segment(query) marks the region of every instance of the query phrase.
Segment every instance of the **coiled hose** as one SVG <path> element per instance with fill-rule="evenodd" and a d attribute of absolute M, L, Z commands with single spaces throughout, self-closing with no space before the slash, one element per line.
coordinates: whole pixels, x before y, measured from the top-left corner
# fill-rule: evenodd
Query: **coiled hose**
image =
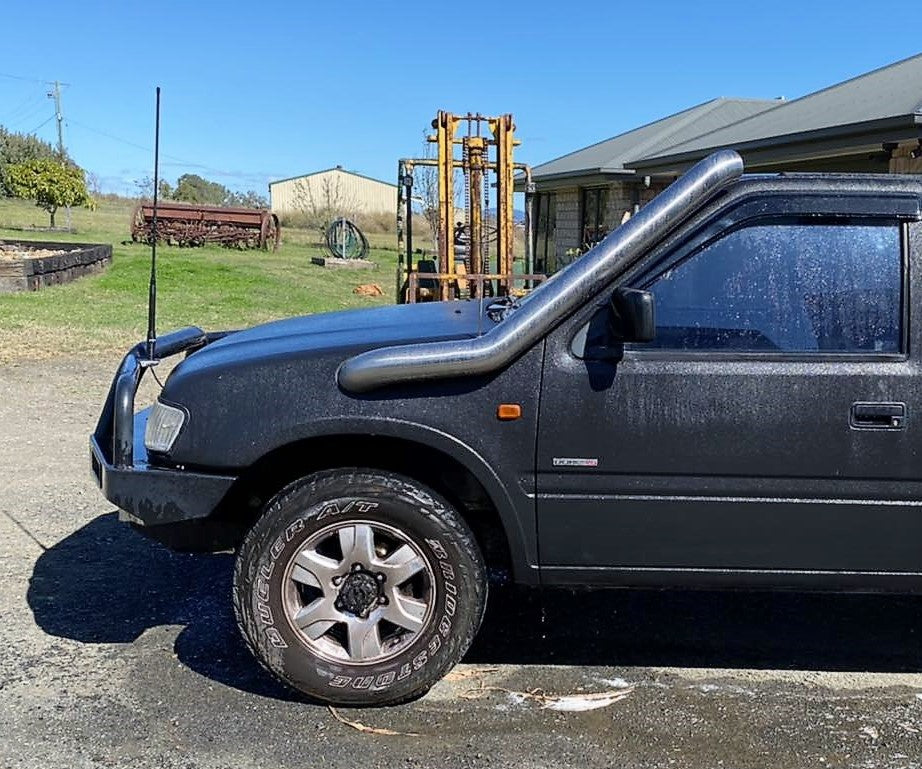
<path fill-rule="evenodd" d="M 365 236 L 354 222 L 342 217 L 333 221 L 327 228 L 325 234 L 325 244 L 332 257 L 343 259 L 363 259 L 367 255 L 369 246 Z"/>

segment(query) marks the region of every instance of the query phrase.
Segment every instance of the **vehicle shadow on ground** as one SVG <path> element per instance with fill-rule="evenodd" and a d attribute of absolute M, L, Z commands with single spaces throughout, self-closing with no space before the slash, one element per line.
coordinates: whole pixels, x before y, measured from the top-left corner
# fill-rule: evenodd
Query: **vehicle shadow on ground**
<path fill-rule="evenodd" d="M 873 672 L 922 672 L 922 598 L 911 596 L 739 591 L 646 590 L 493 592 L 483 628 L 467 656 L 468 662 L 491 663 L 774 669 Z"/>
<path fill-rule="evenodd" d="M 870 596 L 760 592 L 624 591 L 583 592 L 494 588 L 485 622 L 465 661 L 479 664 L 633 666 L 670 666 L 887 672 L 922 671 L 922 599 L 909 596 Z M 39 627 L 49 634 L 88 643 L 130 643 L 150 628 L 168 624 L 183 626 L 174 646 L 179 660 L 208 679 L 271 698 L 294 699 L 293 695 L 263 671 L 248 652 L 237 630 L 230 602 L 233 557 L 226 553 L 210 555 L 178 554 L 148 540 L 122 523 L 112 513 L 99 517 L 44 552 L 35 563 L 27 598 Z"/>
<path fill-rule="evenodd" d="M 102 515 L 42 553 L 35 564 L 26 598 L 39 627 L 48 634 L 87 643 L 131 643 L 149 628 L 166 625 L 182 626 L 173 649 L 180 661 L 203 676 L 249 692 L 280 699 L 296 699 L 295 695 L 264 671 L 248 651 L 238 632 L 230 600 L 233 564 L 231 553 L 205 554 L 176 553 L 150 540 L 117 519 L 117 513 Z"/>

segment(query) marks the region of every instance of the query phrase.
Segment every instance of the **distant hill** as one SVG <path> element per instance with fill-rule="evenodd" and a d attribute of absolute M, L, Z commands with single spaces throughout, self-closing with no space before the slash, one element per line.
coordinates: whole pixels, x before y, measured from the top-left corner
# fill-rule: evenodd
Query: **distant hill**
<path fill-rule="evenodd" d="M 515 223 L 520 224 L 524 223 L 525 219 L 525 210 L 514 209 L 513 217 Z M 496 208 L 494 207 L 487 210 L 487 215 L 495 219 L 496 215 Z"/>

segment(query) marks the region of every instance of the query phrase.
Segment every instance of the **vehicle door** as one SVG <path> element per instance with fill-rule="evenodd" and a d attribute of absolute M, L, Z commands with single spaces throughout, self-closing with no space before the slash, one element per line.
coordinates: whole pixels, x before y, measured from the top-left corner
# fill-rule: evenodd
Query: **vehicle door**
<path fill-rule="evenodd" d="M 910 293 L 921 294 L 917 248 L 910 259 L 910 238 L 918 245 L 921 226 L 876 201 L 874 216 L 862 215 L 860 203 L 804 197 L 778 205 L 767 199 L 726 212 L 626 273 L 618 283 L 653 293 L 657 335 L 651 343 L 594 344 L 594 328 L 607 327 L 609 287 L 596 303 L 564 324 L 548 339 L 542 387 L 537 456 L 537 516 L 542 573 L 554 581 L 647 583 L 718 572 L 728 574 L 880 572 L 922 572 L 922 397 L 919 329 L 911 326 Z"/>

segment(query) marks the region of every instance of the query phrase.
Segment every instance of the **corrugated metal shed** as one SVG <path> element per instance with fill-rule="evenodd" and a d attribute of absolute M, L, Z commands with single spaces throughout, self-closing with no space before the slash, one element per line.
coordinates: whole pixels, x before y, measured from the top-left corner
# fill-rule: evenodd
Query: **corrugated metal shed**
<path fill-rule="evenodd" d="M 535 181 L 551 181 L 556 178 L 568 178 L 593 175 L 634 175 L 634 171 L 625 167 L 625 163 L 668 149 L 676 145 L 775 107 L 780 103 L 776 100 L 718 98 L 542 164 L 532 169 Z"/>
<path fill-rule="evenodd" d="M 321 171 L 271 182 L 269 186 L 271 210 L 275 213 L 308 212 L 329 210 L 346 215 L 361 213 L 396 213 L 398 186 L 336 167 Z"/>
<path fill-rule="evenodd" d="M 879 146 L 883 141 L 899 141 L 917 133 L 922 120 L 922 53 L 794 100 L 777 104 L 771 109 L 710 132 L 666 147 L 652 148 L 628 161 L 631 167 L 646 172 L 650 170 L 680 169 L 682 165 L 723 147 L 733 147 L 743 152 L 774 147 L 829 141 L 839 137 L 867 135 L 869 143 Z M 768 163 L 768 156 L 753 159 Z M 844 144 L 838 150 L 843 153 L 848 147 Z M 853 144 L 858 150 L 860 140 Z"/>

